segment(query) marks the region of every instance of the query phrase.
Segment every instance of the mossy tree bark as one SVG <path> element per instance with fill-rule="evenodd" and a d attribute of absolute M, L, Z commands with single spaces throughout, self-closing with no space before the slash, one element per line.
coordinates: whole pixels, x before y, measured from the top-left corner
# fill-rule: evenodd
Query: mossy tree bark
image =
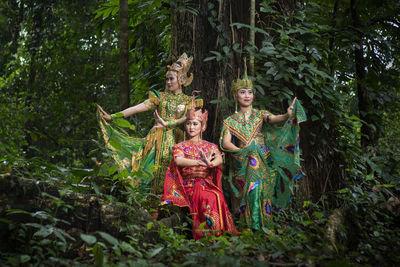
<path fill-rule="evenodd" d="M 217 144 L 223 119 L 234 112 L 234 105 L 224 106 L 220 104 L 210 103 L 211 100 L 227 98 L 233 100 L 230 92 L 231 82 L 243 73 L 243 58 L 250 55 L 236 52 L 234 47 L 241 49 L 250 43 L 250 29 L 231 27 L 234 22 L 251 25 L 251 1 L 233 1 L 229 0 L 213 1 L 197 0 L 190 6 L 185 7 L 197 12 L 189 12 L 176 9 L 172 6 L 172 35 L 170 59 L 174 59 L 184 52 L 194 56 L 194 60 L 191 70 L 194 74 L 194 79 L 190 89 L 202 91 L 202 96 L 205 102 L 205 106 L 209 112 L 208 127 L 203 138 Z M 324 127 L 322 123 L 313 123 L 309 121 L 302 124 L 301 138 L 304 163 L 304 170 L 307 175 L 301 183 L 301 190 L 305 198 L 312 198 L 317 201 L 324 193 L 338 189 L 343 184 L 344 174 L 343 158 L 333 150 L 337 143 L 338 133 Z M 255 19 L 254 26 L 261 28 L 266 25 L 273 27 L 274 22 L 279 22 L 279 16 L 272 16 L 266 15 L 259 10 L 261 1 L 255 1 Z M 274 9 L 286 16 L 293 15 L 297 7 L 298 0 L 280 0 L 271 4 Z M 311 101 L 304 91 L 293 85 L 284 84 L 289 87 L 293 87 L 294 93 L 302 100 L 305 107 L 312 106 L 306 101 Z M 224 55 L 222 59 L 207 61 L 203 60 L 216 54 L 211 51 L 216 51 Z M 255 34 L 254 43 L 258 47 L 265 38 L 259 34 Z M 318 145 L 322 136 L 328 143 L 324 146 Z M 327 114 L 328 124 L 334 125 L 333 119 Z M 309 110 L 309 118 L 317 111 Z M 310 136 L 311 132 L 316 136 Z M 265 88 L 266 93 L 269 88 Z"/>

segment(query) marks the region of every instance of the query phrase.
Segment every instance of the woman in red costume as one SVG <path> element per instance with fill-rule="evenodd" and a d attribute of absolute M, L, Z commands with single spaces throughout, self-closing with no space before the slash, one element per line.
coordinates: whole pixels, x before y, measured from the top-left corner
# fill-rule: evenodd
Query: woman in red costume
<path fill-rule="evenodd" d="M 228 231 L 232 233 L 237 233 L 233 220 L 222 192 L 221 179 L 222 172 L 221 171 L 222 157 L 220 152 L 215 144 L 202 140 L 201 134 L 206 128 L 208 111 L 204 111 L 191 109 L 187 114 L 187 120 L 185 124 L 186 131 L 190 138 L 189 140 L 176 144 L 172 149 L 172 158 L 167 171 L 164 185 L 163 200 L 163 204 L 172 204 L 181 207 L 188 207 L 193 217 L 193 237 L 197 240 L 209 234 L 220 235 L 223 231 Z"/>

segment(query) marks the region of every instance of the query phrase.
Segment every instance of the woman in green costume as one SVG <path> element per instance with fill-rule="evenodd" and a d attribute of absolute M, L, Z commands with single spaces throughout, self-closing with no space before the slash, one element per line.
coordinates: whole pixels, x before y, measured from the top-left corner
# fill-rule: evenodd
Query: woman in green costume
<path fill-rule="evenodd" d="M 194 105 L 201 108 L 203 104 L 202 98 L 192 101 L 192 97 L 187 95 L 182 92 L 182 86 L 187 86 L 193 81 L 193 73 L 189 77 L 187 74 L 193 59 L 184 53 L 176 62 L 169 66 L 166 75 L 166 90 L 163 92 L 153 91 L 149 92 L 149 98 L 140 104 L 130 107 L 118 113 L 110 115 L 102 109 L 99 105 L 97 106 L 100 113 L 100 125 L 107 147 L 115 152 L 114 159 L 121 169 L 126 169 L 130 172 L 139 170 L 139 168 L 146 170 L 150 170 L 150 166 L 154 166 L 151 187 L 152 191 L 157 193 L 161 192 L 164 182 L 166 170 L 171 159 L 171 147 L 184 139 L 183 131 L 179 127 L 186 119 L 186 112 Z M 111 121 L 119 116 L 128 117 L 134 114 L 151 110 L 155 110 L 156 125 L 153 127 L 145 138 L 134 138 L 110 125 L 107 121 Z"/>
<path fill-rule="evenodd" d="M 230 161 L 229 180 L 232 191 L 232 207 L 235 214 L 240 217 L 239 222 L 243 227 L 258 230 L 271 227 L 272 211 L 287 207 L 293 190 L 293 181 L 301 177 L 299 143 L 299 123 L 306 120 L 305 114 L 300 102 L 294 99 L 288 108 L 286 114 L 274 115 L 266 110 L 258 110 L 252 107 L 254 98 L 253 83 L 247 77 L 246 72 L 243 80 L 239 79 L 232 84 L 232 93 L 235 100 L 241 110 L 224 120 L 220 140 L 220 144 L 223 151 L 227 152 Z M 285 122 L 283 126 L 271 125 Z"/>

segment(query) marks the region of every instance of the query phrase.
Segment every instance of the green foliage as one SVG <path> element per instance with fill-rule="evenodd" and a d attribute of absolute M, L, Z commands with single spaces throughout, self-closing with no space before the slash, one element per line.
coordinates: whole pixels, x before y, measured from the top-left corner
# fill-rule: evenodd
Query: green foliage
<path fill-rule="evenodd" d="M 272 230 L 266 229 L 262 232 L 242 231 L 239 236 L 231 236 L 226 233 L 217 237 L 211 235 L 199 241 L 193 241 L 189 223 L 184 222 L 181 226 L 166 227 L 154 221 L 143 225 L 133 222 L 120 230 L 126 238 L 120 239 L 106 232 L 87 233 L 81 232 L 73 237 L 63 229 L 69 222 L 58 218 L 60 212 L 66 213 L 74 208 L 57 197 L 42 193 L 41 200 L 49 199 L 56 207 L 51 211 L 42 210 L 34 211 L 26 211 L 18 209 L 8 209 L 0 220 L 1 227 L 8 226 L 7 244 L 14 244 L 1 252 L 0 258 L 4 263 L 17 266 L 23 262 L 32 264 L 39 263 L 56 264 L 60 263 L 73 265 L 92 264 L 97 266 L 178 265 L 208 264 L 238 266 L 276 264 L 313 264 L 317 265 L 340 264 L 377 264 L 384 261 L 393 264 L 399 260 L 398 255 L 394 253 L 400 246 L 398 235 L 398 211 L 388 209 L 388 198 L 398 194 L 394 184 L 382 184 L 371 174 L 363 184 L 359 181 L 339 191 L 338 198 L 342 200 L 341 215 L 325 208 L 325 198 L 319 204 L 305 201 L 302 207 L 293 207 L 285 212 L 275 214 Z M 103 184 L 102 180 L 90 181 L 86 178 L 99 173 L 54 166 L 41 167 L 44 162 L 31 162 L 24 175 L 43 177 L 47 182 L 54 181 L 54 176 L 59 178 L 54 183 L 62 188 L 60 193 L 76 189 L 68 180 L 81 175 L 80 183 L 89 185 L 90 192 L 100 198 L 119 200 L 126 207 L 133 209 L 139 206 L 149 209 L 156 206 L 157 199 L 141 190 L 118 187 L 119 194 L 108 189 L 111 184 Z M 80 247 L 81 253 L 87 255 L 82 258 L 68 259 L 68 255 L 74 255 L 75 247 Z M 14 219 L 16 215 L 22 215 L 32 218 L 29 223 Z M 333 216 L 338 216 L 340 222 L 336 224 Z M 333 231 L 334 240 L 329 236 Z M 34 166 L 43 171 L 35 171 Z M 112 175 L 108 179 L 113 180 Z"/>
<path fill-rule="evenodd" d="M 395 1 L 384 1 L 389 10 L 370 1 L 359 2 L 356 7 L 361 20 L 362 30 L 347 26 L 352 24 L 352 18 L 349 12 L 349 2 L 310 1 L 305 4 L 299 4 L 295 12 L 278 12 L 274 1 L 262 1 L 259 15 L 260 19 L 256 27 L 234 21 L 230 26 L 235 29 L 245 29 L 254 31 L 258 40 L 254 46 L 249 44 L 241 49 L 239 44 L 219 45 L 217 51 L 210 51 L 211 56 L 204 61 L 215 60 L 229 65 L 232 53 L 255 56 L 255 72 L 252 78 L 255 83 L 256 95 L 255 106 L 280 114 L 295 95 L 300 99 L 307 111 L 308 117 L 306 139 L 302 139 L 302 143 L 307 143 L 306 166 L 313 160 L 318 168 L 329 169 L 329 161 L 334 160 L 338 168 L 346 168 L 349 177 L 369 175 L 372 170 L 378 178 L 398 183 L 399 165 L 399 141 L 393 134 L 399 121 L 395 119 L 399 106 L 398 90 L 400 83 L 399 59 L 390 49 L 400 52 L 399 41 L 399 32 L 393 33 L 394 28 L 398 27 L 399 16 L 394 13 L 399 10 L 399 4 Z M 360 118 L 365 117 L 365 110 L 359 110 L 358 102 L 361 93 L 358 91 L 354 58 L 354 48 L 358 46 L 359 38 L 365 42 L 365 77 L 361 83 L 365 87 L 371 106 L 370 114 L 374 119 L 368 123 Z M 372 146 L 365 152 L 361 147 L 361 138 L 365 137 L 361 130 L 364 125 L 376 132 L 378 137 L 369 136 Z M 211 101 L 225 106 L 233 105 L 233 101 L 226 98 Z M 336 176 L 337 181 L 330 181 L 336 184 L 346 182 Z M 394 23 L 386 20 L 389 16 L 395 16 Z M 210 19 L 215 20 L 215 16 L 211 13 Z M 211 3 L 208 8 L 216 9 Z M 329 173 L 323 174 L 329 177 Z"/>
<path fill-rule="evenodd" d="M 399 217 L 398 210 L 391 208 L 391 201 L 394 195 L 398 195 L 398 187 L 396 188 L 394 184 L 382 184 L 372 176 L 369 176 L 364 184 L 355 184 L 339 191 L 339 197 L 343 199 L 348 213 L 346 218 L 349 252 L 350 257 L 356 262 L 361 263 L 368 262 L 372 264 L 380 262 L 393 263 L 398 262 L 400 258 L 391 251 L 397 250 L 400 245 L 400 240 L 398 237 L 398 226 L 396 222 Z"/>
<path fill-rule="evenodd" d="M 153 89 L 160 90 L 165 86 L 163 80 L 165 73 L 165 69 L 169 46 L 170 36 L 169 37 L 170 25 L 169 16 L 170 12 L 164 2 L 159 0 L 155 1 L 129 1 L 129 41 L 130 53 L 129 57 L 130 89 L 130 102 L 132 106 L 146 100 L 148 91 Z M 103 34 L 109 32 L 112 28 L 116 35 L 119 29 L 118 19 L 119 5 L 119 1 L 106 1 L 94 12 L 99 34 Z M 147 119 L 149 114 L 138 114 L 131 119 L 136 126 L 136 129 L 142 137 L 147 132 L 153 121 Z M 116 110 L 115 102 L 106 102 L 106 109 Z M 113 90 L 111 94 L 113 99 L 119 99 L 118 90 Z M 101 99 L 102 102 L 107 99 Z"/>
<path fill-rule="evenodd" d="M 8 152 L 0 154 L 26 153 L 28 157 L 37 156 L 56 162 L 62 161 L 79 167 L 88 166 L 92 162 L 81 162 L 82 158 L 95 148 L 92 139 L 97 139 L 98 128 L 93 104 L 99 101 L 106 110 L 117 111 L 118 107 L 119 78 L 118 54 L 118 26 L 115 22 L 118 17 L 118 1 L 103 2 L 89 1 L 85 3 L 56 1 L 38 4 L 28 1 L 21 9 L 21 14 L 12 9 L 18 7 L 18 1 L 10 1 L 5 2 L 1 10 L 1 16 L 10 16 L 9 25 L 4 20 L 2 26 L 8 34 L 8 40 L 2 40 L 6 49 L 2 52 L 8 60 L 2 64 L 0 84 L 2 106 L 0 111 L 1 121 L 1 148 Z M 147 98 L 147 91 L 153 89 L 162 89 L 165 64 L 169 43 L 169 10 L 159 1 L 130 1 L 129 11 L 131 32 L 130 37 L 130 63 L 131 104 L 136 104 Z M 143 119 L 145 115 L 139 115 L 132 119 L 138 136 L 147 131 L 152 121 Z M 8 31 L 15 29 L 12 23 L 21 18 L 20 25 L 21 38 L 15 37 L 15 33 Z M 93 21 L 94 13 L 98 15 Z"/>
<path fill-rule="evenodd" d="M 26 145 L 24 138 L 25 133 L 23 129 L 23 126 L 27 118 L 24 115 L 26 110 L 23 106 L 18 100 L 18 96 L 9 97 L 4 93 L 0 93 L 0 101 L 3 105 L 0 105 L 0 162 L 7 162 L 12 161 L 14 157 L 22 156 L 22 152 L 20 149 L 21 146 Z M 35 139 L 35 134 L 31 132 L 27 134 L 29 134 Z M 10 118 L 14 118 L 11 121 Z"/>
<path fill-rule="evenodd" d="M 6 211 L 6 217 L 11 218 L 23 215 L 31 217 L 34 222 L 24 223 L 2 218 L 1 222 L 7 225 L 8 231 L 8 246 L 2 245 L 2 251 L 0 259 L 5 264 L 15 266 L 25 263 L 40 263 L 55 264 L 61 261 L 67 261 L 63 256 L 72 246 L 72 242 L 76 241 L 71 235 L 59 227 L 59 223 L 68 223 L 57 218 L 45 211 L 28 212 L 23 210 L 13 209 Z"/>
<path fill-rule="evenodd" d="M 109 53 L 110 47 L 107 42 L 101 45 L 98 38 L 92 37 L 95 26 L 91 21 L 94 1 L 89 2 L 83 6 L 77 2 L 63 3 L 56 1 L 37 4 L 34 9 L 29 1 L 22 10 L 21 34 L 15 54 L 8 63 L 2 66 L 3 77 L 0 85 L 3 99 L 7 100 L 2 108 L 2 116 L 8 114 L 10 119 L 4 120 L 5 128 L 12 127 L 14 123 L 19 123 L 19 129 L 13 134 L 4 133 L 14 139 L 18 139 L 14 148 L 19 154 L 23 151 L 29 156 L 39 156 L 55 162 L 62 161 L 77 165 L 77 159 L 86 154 L 90 149 L 90 139 L 97 135 L 93 128 L 87 127 L 96 123 L 93 104 L 96 100 L 97 96 L 105 93 L 103 88 L 110 85 L 110 80 L 116 80 L 109 75 L 110 67 L 100 63 L 100 59 Z M 6 147 L 13 145 L 12 141 Z M 15 113 L 15 117 L 9 116 Z M 78 163 L 82 166 L 86 163 Z"/>
<path fill-rule="evenodd" d="M 280 113 L 282 112 L 282 102 L 291 99 L 297 94 L 305 103 L 312 122 L 321 123 L 328 129 L 332 126 L 325 122 L 327 115 L 337 117 L 343 116 L 344 108 L 341 104 L 343 100 L 343 96 L 339 94 L 335 87 L 340 87 L 331 75 L 328 63 L 329 49 L 326 42 L 326 31 L 332 30 L 329 26 L 318 23 L 314 20 L 318 11 L 315 6 L 300 6 L 299 11 L 289 17 L 278 13 L 270 7 L 268 0 L 261 3 L 261 13 L 274 16 L 276 27 L 255 28 L 243 23 L 233 23 L 229 26 L 239 29 L 246 28 L 256 32 L 262 41 L 259 46 L 246 45 L 243 50 L 234 45 L 231 50 L 241 54 L 252 54 L 256 59 L 254 79 L 256 83 L 255 87 L 257 92 L 256 102 L 259 107 Z M 208 58 L 207 60 L 215 59 L 218 61 L 223 59 L 223 54 L 216 51 L 211 51 L 217 56 Z"/>

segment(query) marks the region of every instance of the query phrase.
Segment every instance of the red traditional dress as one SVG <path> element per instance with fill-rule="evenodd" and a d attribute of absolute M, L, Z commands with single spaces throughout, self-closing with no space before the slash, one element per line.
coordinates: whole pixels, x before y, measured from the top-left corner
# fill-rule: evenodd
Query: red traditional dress
<path fill-rule="evenodd" d="M 221 166 L 211 168 L 203 166 L 178 167 L 173 159 L 177 157 L 199 160 L 201 159 L 199 152 L 200 148 L 207 156 L 212 150 L 216 155 L 220 155 L 220 152 L 215 144 L 204 141 L 198 143 L 194 143 L 190 141 L 185 141 L 173 146 L 172 150 L 173 158 L 170 163 L 166 173 L 163 196 L 163 204 L 172 204 L 181 207 L 189 207 L 191 213 L 193 218 L 193 235 L 196 240 L 202 238 L 206 234 L 211 234 L 220 235 L 223 231 L 228 231 L 232 233 L 237 233 L 236 228 L 222 192 L 221 179 Z M 204 227 L 200 227 L 201 223 L 205 223 Z"/>

